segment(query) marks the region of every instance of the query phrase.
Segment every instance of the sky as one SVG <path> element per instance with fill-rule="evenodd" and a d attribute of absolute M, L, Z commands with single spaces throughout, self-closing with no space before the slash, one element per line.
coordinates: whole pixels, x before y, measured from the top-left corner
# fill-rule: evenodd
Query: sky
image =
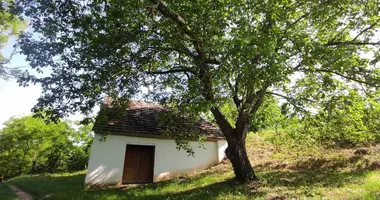
<path fill-rule="evenodd" d="M 18 83 L 14 79 L 8 80 L 4 80 L 0 79 L 0 128 L 2 128 L 4 122 L 13 116 L 17 117 L 25 115 L 31 114 L 31 110 L 33 106 L 37 103 L 37 99 L 41 93 L 41 87 L 37 85 L 32 85 L 28 87 L 19 87 Z M 9 66 L 12 67 L 21 67 L 26 70 L 28 67 L 25 56 L 18 54 L 13 56 Z M 1 51 L 6 57 L 12 52 L 15 39 L 11 38 L 8 43 Z"/>
<path fill-rule="evenodd" d="M 28 87 L 20 87 L 17 82 L 13 79 L 9 80 L 0 80 L 0 129 L 4 127 L 3 123 L 11 117 L 19 117 L 32 114 L 31 110 L 33 106 L 37 103 L 37 100 L 41 94 L 42 91 L 40 85 L 31 85 Z M 23 55 L 18 54 L 18 55 L 13 56 L 9 66 L 12 67 L 20 67 L 24 70 L 25 69 L 31 69 L 26 61 L 26 57 Z M 15 39 L 11 38 L 8 43 L 1 51 L 7 57 L 13 50 L 13 46 L 15 43 Z M 78 114 L 76 115 L 69 116 L 69 120 L 79 120 L 83 117 Z"/>

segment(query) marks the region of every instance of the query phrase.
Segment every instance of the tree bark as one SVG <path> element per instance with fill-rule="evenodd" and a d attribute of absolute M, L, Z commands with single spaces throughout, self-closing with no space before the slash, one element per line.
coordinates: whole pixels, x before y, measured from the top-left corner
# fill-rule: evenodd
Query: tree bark
<path fill-rule="evenodd" d="M 256 180 L 258 180 L 257 176 L 256 176 L 254 171 L 249 160 L 246 150 L 246 137 L 249 125 L 248 115 L 240 114 L 237 120 L 237 127 L 233 129 L 225 117 L 217 107 L 212 107 L 211 110 L 215 118 L 217 123 L 223 134 L 226 138 L 228 146 L 225 152 L 227 157 L 232 164 L 235 175 L 235 179 L 239 182 L 244 183 Z"/>
<path fill-rule="evenodd" d="M 235 179 L 239 182 L 244 183 L 256 180 L 258 180 L 258 178 L 255 173 L 250 162 L 246 151 L 245 138 L 243 138 L 236 140 L 232 141 L 228 141 L 228 146 L 225 152 L 227 157 L 230 161 L 232 164 L 235 175 Z"/>

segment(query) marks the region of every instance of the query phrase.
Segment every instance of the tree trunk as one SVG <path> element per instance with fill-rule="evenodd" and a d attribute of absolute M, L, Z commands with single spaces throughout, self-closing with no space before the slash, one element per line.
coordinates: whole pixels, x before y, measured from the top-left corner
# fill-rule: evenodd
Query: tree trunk
<path fill-rule="evenodd" d="M 32 166 L 31 173 L 35 173 L 37 171 L 36 168 L 37 161 L 35 160 L 32 161 Z"/>
<path fill-rule="evenodd" d="M 25 159 L 26 156 L 29 151 L 29 145 L 27 145 L 27 147 L 24 151 L 23 157 L 21 161 L 21 163 L 19 169 L 19 175 L 23 174 L 22 173 L 22 171 Z"/>
<path fill-rule="evenodd" d="M 236 180 L 242 183 L 249 182 L 255 180 L 259 180 L 255 174 L 247 155 L 246 148 L 245 143 L 246 145 L 246 137 L 249 125 L 248 115 L 239 114 L 236 125 L 235 129 L 230 125 L 228 121 L 225 117 L 220 111 L 218 107 L 212 107 L 211 110 L 215 118 L 218 125 L 226 139 L 228 143 L 228 146 L 225 152 L 227 157 L 232 164 L 234 171 Z"/>
<path fill-rule="evenodd" d="M 235 175 L 236 180 L 239 182 L 243 183 L 253 181 L 258 179 L 252 167 L 246 152 L 245 139 L 239 139 L 241 140 L 228 141 L 228 146 L 226 150 L 226 155 L 232 164 Z"/>

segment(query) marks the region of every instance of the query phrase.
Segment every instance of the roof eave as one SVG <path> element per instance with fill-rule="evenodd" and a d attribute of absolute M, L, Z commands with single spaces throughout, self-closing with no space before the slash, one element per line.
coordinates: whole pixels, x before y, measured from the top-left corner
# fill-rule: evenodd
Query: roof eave
<path fill-rule="evenodd" d="M 162 135 L 150 134 L 144 133 L 130 132 L 114 131 L 110 131 L 110 135 L 126 136 L 144 138 L 151 138 L 158 139 L 171 140 L 175 140 L 175 138 L 170 136 Z M 225 138 L 224 137 L 214 136 L 207 136 L 206 139 L 206 141 L 216 141 L 225 140 Z"/>

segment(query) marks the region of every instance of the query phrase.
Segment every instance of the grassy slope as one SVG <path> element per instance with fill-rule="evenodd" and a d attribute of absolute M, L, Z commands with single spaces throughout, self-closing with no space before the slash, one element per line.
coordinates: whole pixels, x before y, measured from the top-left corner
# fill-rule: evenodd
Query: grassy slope
<path fill-rule="evenodd" d="M 99 190 L 85 190 L 83 185 L 85 172 L 43 175 L 25 176 L 12 179 L 8 183 L 13 184 L 23 189 L 39 199 L 128 199 L 248 199 L 283 199 L 290 198 L 313 199 L 380 199 L 380 162 L 380 148 L 374 148 L 371 155 L 355 156 L 352 150 L 327 150 L 315 148 L 291 148 L 284 146 L 276 146 L 264 141 L 261 137 L 250 135 L 248 142 L 248 150 L 251 156 L 251 160 L 261 179 L 260 182 L 244 185 L 236 184 L 233 180 L 233 175 L 230 163 L 222 164 L 199 173 L 169 181 L 146 185 L 129 186 L 124 188 L 118 188 Z"/>
<path fill-rule="evenodd" d="M 0 199 L 3 200 L 16 200 L 18 199 L 16 195 L 13 192 L 8 186 L 9 185 L 3 184 L 5 183 L 0 183 Z"/>

